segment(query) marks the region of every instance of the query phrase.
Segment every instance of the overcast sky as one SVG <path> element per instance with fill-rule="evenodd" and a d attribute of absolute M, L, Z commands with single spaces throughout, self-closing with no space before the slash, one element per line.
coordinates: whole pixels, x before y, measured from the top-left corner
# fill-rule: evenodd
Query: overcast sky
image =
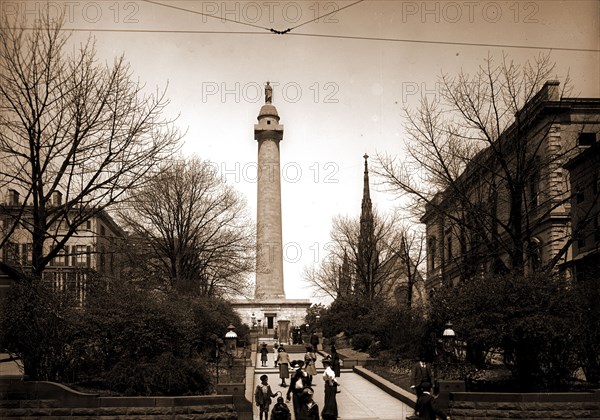
<path fill-rule="evenodd" d="M 312 293 L 301 281 L 302 270 L 323 257 L 334 215 L 359 216 L 362 191 L 363 154 L 401 154 L 404 135 L 402 113 L 404 105 L 415 106 L 420 94 L 436 95 L 436 77 L 443 71 L 453 75 L 462 69 L 473 73 L 490 53 L 499 60 L 504 52 L 519 63 L 551 48 L 559 80 L 569 73 L 575 87 L 574 96 L 600 97 L 600 1 L 579 1 L 347 1 L 269 1 L 127 1 L 100 1 L 0 2 L 3 14 L 26 13 L 30 19 L 48 4 L 53 12 L 66 6 L 68 27 L 76 30 L 74 40 L 93 35 L 102 62 L 124 53 L 136 76 L 150 88 L 168 85 L 169 108 L 186 134 L 182 153 L 212 160 L 246 198 L 253 217 L 256 211 L 256 168 L 257 146 L 252 128 L 264 99 L 263 86 L 268 79 L 274 87 L 273 100 L 285 129 L 281 150 L 285 290 L 288 298 L 312 298 Z M 381 211 L 400 205 L 400 201 L 377 188 L 377 179 L 372 179 L 372 200 Z M 338 12 L 310 23 L 313 18 L 334 11 Z M 267 29 L 282 31 L 292 28 L 287 34 L 273 34 Z"/>

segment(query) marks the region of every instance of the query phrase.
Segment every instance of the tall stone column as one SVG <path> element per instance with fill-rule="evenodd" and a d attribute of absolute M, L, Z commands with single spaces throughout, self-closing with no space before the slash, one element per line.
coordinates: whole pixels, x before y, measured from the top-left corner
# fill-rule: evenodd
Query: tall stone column
<path fill-rule="evenodd" d="M 258 142 L 257 216 L 257 250 L 255 299 L 259 301 L 278 299 L 285 299 L 283 272 L 282 230 L 281 199 L 280 162 L 279 144 L 283 137 L 283 125 L 279 125 L 279 118 L 276 108 L 271 104 L 272 98 L 272 90 L 268 81 L 265 90 L 265 103 L 262 107 L 258 116 L 258 123 L 254 127 L 255 138 Z"/>

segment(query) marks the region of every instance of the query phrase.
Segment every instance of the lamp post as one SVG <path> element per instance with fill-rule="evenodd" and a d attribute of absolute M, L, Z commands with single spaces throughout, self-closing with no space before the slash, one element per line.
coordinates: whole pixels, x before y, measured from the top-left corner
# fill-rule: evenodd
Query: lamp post
<path fill-rule="evenodd" d="M 238 336 L 235 331 L 235 327 L 232 323 L 227 327 L 228 331 L 225 335 L 225 343 L 226 351 L 228 358 L 228 363 L 230 378 L 230 382 L 233 377 L 233 360 L 237 353 L 237 342 Z"/>
<path fill-rule="evenodd" d="M 251 328 L 254 329 L 255 329 L 257 324 L 256 323 L 256 317 L 254 312 L 252 312 L 251 317 Z"/>
<path fill-rule="evenodd" d="M 442 336 L 443 348 L 448 362 L 452 362 L 454 357 L 454 353 L 456 334 L 453 328 L 453 324 L 449 320 L 445 326 Z"/>

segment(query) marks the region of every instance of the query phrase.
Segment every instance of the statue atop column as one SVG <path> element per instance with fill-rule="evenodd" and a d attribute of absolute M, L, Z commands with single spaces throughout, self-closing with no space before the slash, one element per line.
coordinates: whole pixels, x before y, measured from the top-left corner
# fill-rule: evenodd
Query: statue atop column
<path fill-rule="evenodd" d="M 265 103 L 267 104 L 271 104 L 272 102 L 272 88 L 269 82 L 267 81 L 265 88 Z"/>

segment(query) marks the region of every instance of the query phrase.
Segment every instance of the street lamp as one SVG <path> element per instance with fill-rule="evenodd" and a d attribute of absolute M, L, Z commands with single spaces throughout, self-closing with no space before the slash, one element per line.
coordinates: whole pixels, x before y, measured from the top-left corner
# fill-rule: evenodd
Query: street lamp
<path fill-rule="evenodd" d="M 254 312 L 252 312 L 251 317 L 251 328 L 254 329 L 256 328 L 256 317 Z"/>
<path fill-rule="evenodd" d="M 453 357 L 456 334 L 453 329 L 453 325 L 451 321 L 448 321 L 445 326 L 445 328 L 442 334 L 442 338 L 444 350 L 449 361 L 451 361 Z"/>
<path fill-rule="evenodd" d="M 237 351 L 237 340 L 238 336 L 237 333 L 233 330 L 235 330 L 235 325 L 231 324 L 227 327 L 228 331 L 225 335 L 225 340 L 227 352 L 231 355 L 235 355 Z"/>

